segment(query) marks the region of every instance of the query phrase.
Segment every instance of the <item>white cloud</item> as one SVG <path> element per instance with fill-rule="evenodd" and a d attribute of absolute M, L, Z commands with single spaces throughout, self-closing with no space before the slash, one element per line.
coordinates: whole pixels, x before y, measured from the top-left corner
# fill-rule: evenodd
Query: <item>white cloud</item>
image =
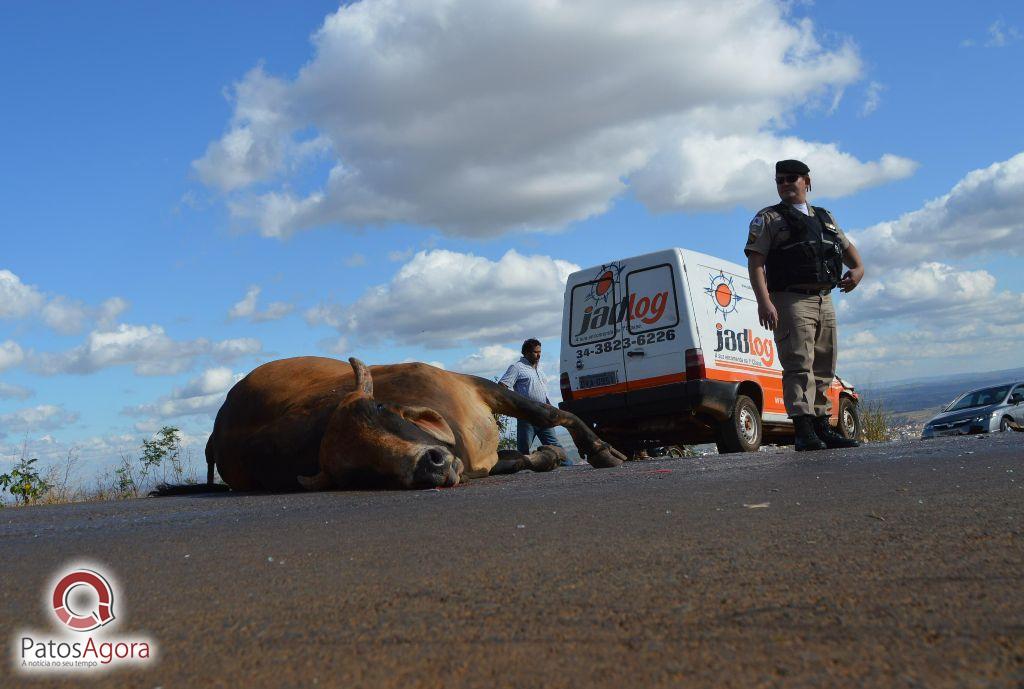
<path fill-rule="evenodd" d="M 63 296 L 58 296 L 51 300 L 43 307 L 41 316 L 45 324 L 58 333 L 68 335 L 80 332 L 84 329 L 88 315 L 87 307 L 80 301 L 69 299 Z"/>
<path fill-rule="evenodd" d="M 148 429 L 152 426 L 159 426 L 153 421 L 193 415 L 207 415 L 212 418 L 223 402 L 229 389 L 245 375 L 232 373 L 231 368 L 219 367 L 206 370 L 198 377 L 189 381 L 185 386 L 173 389 L 171 393 L 152 404 L 138 406 L 124 410 L 127 414 L 153 417 L 149 423 L 135 424 L 138 430 Z"/>
<path fill-rule="evenodd" d="M 678 147 L 660 152 L 645 169 L 633 176 L 631 182 L 639 199 L 656 211 L 683 210 L 712 210 L 729 208 L 739 204 L 749 207 L 765 206 L 774 191 L 773 181 L 775 161 L 782 159 L 800 159 L 810 167 L 815 198 L 846 196 L 883 181 L 895 180 L 912 174 L 916 167 L 914 161 L 886 154 L 877 162 L 863 163 L 831 144 L 805 141 L 794 137 L 781 137 L 763 133 L 746 136 L 694 136 L 683 139 Z"/>
<path fill-rule="evenodd" d="M 10 434 L 35 433 L 55 430 L 71 424 L 77 421 L 79 414 L 66 411 L 63 407 L 54 405 L 40 405 L 35 407 L 22 409 L 5 415 L 0 415 L 0 438 L 5 437 Z"/>
<path fill-rule="evenodd" d="M 122 365 L 130 365 L 138 375 L 170 375 L 190 369 L 198 357 L 208 356 L 220 362 L 226 362 L 257 353 L 261 350 L 260 341 L 246 338 L 213 342 L 202 338 L 188 341 L 177 341 L 167 336 L 163 328 L 157 325 L 148 326 L 121 324 L 114 329 L 90 332 L 83 344 L 66 352 L 31 354 L 30 364 L 34 370 L 47 376 L 63 373 L 88 374 L 105 368 Z"/>
<path fill-rule="evenodd" d="M 574 264 L 544 256 L 525 256 L 511 250 L 496 262 L 482 257 L 442 250 L 418 253 L 400 269 L 388 284 L 371 287 L 351 306 L 322 304 L 306 312 L 309 324 L 326 324 L 337 328 L 341 334 L 357 338 L 361 342 L 391 341 L 434 348 L 456 347 L 466 343 L 487 344 L 558 335 L 560 329 L 564 287 L 569 274 L 579 268 Z"/>
<path fill-rule="evenodd" d="M 988 28 L 988 38 L 985 43 L 985 47 L 1005 47 L 1021 38 L 1021 32 L 1014 26 L 1008 25 L 1001 19 L 997 19 Z"/>
<path fill-rule="evenodd" d="M 865 96 L 865 101 L 859 113 L 861 117 L 865 117 L 873 113 L 879 107 L 881 100 L 881 94 L 886 88 L 884 85 L 876 81 L 871 81 L 867 88 Z"/>
<path fill-rule="evenodd" d="M 228 316 L 229 320 L 247 318 L 252 322 L 267 322 L 281 319 L 291 313 L 294 309 L 293 305 L 283 302 L 271 302 L 263 312 L 257 309 L 257 301 L 262 289 L 254 284 L 248 290 L 245 296 L 230 309 Z"/>
<path fill-rule="evenodd" d="M 913 265 L 920 261 L 948 258 L 960 258 L 974 254 L 997 251 L 1020 254 L 1024 248 L 1024 153 L 1018 153 L 1010 159 L 970 172 L 946 194 L 925 204 L 922 208 L 905 214 L 896 220 L 883 222 L 850 236 L 862 253 L 869 268 Z"/>
<path fill-rule="evenodd" d="M 343 264 L 347 267 L 353 268 L 354 267 L 359 267 L 365 265 L 367 261 L 366 256 L 360 253 L 356 253 L 344 259 Z"/>
<path fill-rule="evenodd" d="M 819 179 L 836 196 L 910 174 L 913 163 L 891 155 L 865 163 L 827 143 L 808 142 L 780 135 L 799 109 L 837 103 L 845 87 L 861 78 L 861 59 L 849 41 L 822 47 L 815 38 L 822 28 L 788 16 L 785 3 L 769 0 L 709 4 L 699 0 L 565 3 L 546 0 L 423 0 L 419 2 L 365 0 L 340 7 L 313 36 L 315 55 L 292 82 L 268 76 L 258 66 L 235 87 L 236 108 L 227 134 L 194 163 L 205 183 L 230 192 L 229 207 L 235 216 L 257 225 L 265 236 L 284 237 L 303 229 L 334 223 L 361 225 L 404 223 L 437 227 L 448 235 L 491 236 L 518 229 L 555 229 L 605 211 L 632 183 L 654 207 L 698 210 L 761 202 L 772 170 L 759 176 L 756 201 L 750 171 L 794 152 L 817 155 L 822 169 L 836 172 Z M 335 164 L 321 188 L 302 197 L 286 181 L 262 194 L 251 185 L 271 182 L 295 167 L 305 151 L 328 145 Z M 715 187 L 683 192 L 736 152 L 741 154 L 730 173 L 743 183 L 737 192 Z M 296 142 L 298 134 L 317 131 L 316 145 Z"/>
<path fill-rule="evenodd" d="M 34 286 L 25 285 L 18 276 L 8 270 L 0 270 L 0 318 L 17 319 L 38 315 L 45 325 L 60 334 L 67 335 L 79 333 L 84 330 L 89 323 L 94 321 L 103 326 L 108 325 L 122 312 L 128 307 L 128 303 L 119 297 L 108 299 L 98 308 L 91 307 L 78 300 L 62 295 L 56 295 L 48 298 Z"/>
<path fill-rule="evenodd" d="M 521 358 L 520 351 L 501 345 L 487 345 L 455 363 L 452 367 L 454 371 L 491 379 L 498 377 L 505 373 L 509 366 Z"/>
<path fill-rule="evenodd" d="M 20 318 L 35 312 L 42 307 L 45 298 L 35 287 L 23 284 L 18 276 L 8 270 L 0 270 L 0 317 L 9 319 Z"/>
<path fill-rule="evenodd" d="M 18 343 L 8 340 L 0 343 L 0 371 L 19 365 L 24 359 L 24 352 Z"/>
<path fill-rule="evenodd" d="M 24 387 L 0 382 L 0 399 L 26 399 L 32 395 L 32 391 Z"/>
<path fill-rule="evenodd" d="M 218 141 L 210 144 L 203 158 L 194 161 L 193 167 L 205 184 L 228 191 L 270 178 L 283 171 L 290 164 L 298 164 L 304 159 L 326 149 L 328 142 L 322 137 L 301 141 L 294 140 L 291 133 L 295 123 L 289 111 L 291 85 L 279 79 L 266 75 L 261 66 L 257 66 L 235 84 L 231 97 L 234 101 L 235 108 L 229 131 Z"/>

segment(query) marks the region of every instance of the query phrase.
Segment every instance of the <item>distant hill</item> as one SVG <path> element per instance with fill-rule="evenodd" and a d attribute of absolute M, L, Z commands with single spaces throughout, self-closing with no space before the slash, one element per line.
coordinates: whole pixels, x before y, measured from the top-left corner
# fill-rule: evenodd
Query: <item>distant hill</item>
<path fill-rule="evenodd" d="M 997 371 L 959 374 L 912 379 L 871 386 L 857 386 L 865 401 L 882 403 L 887 411 L 912 417 L 919 416 L 922 411 L 936 411 L 951 401 L 960 394 L 972 389 L 1009 382 L 1024 381 L 1024 367 Z"/>

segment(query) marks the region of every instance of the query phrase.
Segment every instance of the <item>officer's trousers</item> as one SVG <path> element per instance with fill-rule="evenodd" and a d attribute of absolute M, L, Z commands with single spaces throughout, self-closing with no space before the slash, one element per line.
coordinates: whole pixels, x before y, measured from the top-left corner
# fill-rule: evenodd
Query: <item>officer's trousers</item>
<path fill-rule="evenodd" d="M 780 362 L 783 369 L 783 398 L 789 418 L 804 415 L 824 416 L 831 414 L 831 402 L 827 393 L 835 375 L 837 355 L 837 334 L 835 314 L 830 295 L 819 296 L 785 292 L 773 292 L 769 295 L 779 315 L 779 322 L 774 334 Z"/>

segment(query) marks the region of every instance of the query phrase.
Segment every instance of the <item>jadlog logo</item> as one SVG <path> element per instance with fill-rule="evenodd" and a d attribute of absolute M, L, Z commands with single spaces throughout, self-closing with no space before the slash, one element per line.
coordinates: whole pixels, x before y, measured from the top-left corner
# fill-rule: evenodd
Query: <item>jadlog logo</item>
<path fill-rule="evenodd" d="M 764 366 L 769 367 L 775 362 L 774 342 L 768 338 L 760 338 L 753 335 L 752 331 L 748 329 L 738 332 L 729 329 L 725 329 L 721 323 L 716 323 L 717 339 L 715 352 L 725 350 L 738 352 L 744 354 L 752 354 L 759 357 Z"/>
<path fill-rule="evenodd" d="M 94 673 L 117 667 L 146 667 L 155 659 L 155 644 L 148 638 L 135 635 L 126 637 L 101 634 L 114 623 L 115 586 L 110 577 L 95 566 L 78 566 L 64 569 L 62 573 L 46 591 L 47 617 L 58 624 L 56 634 L 34 631 L 23 631 L 16 635 L 14 647 L 16 670 L 25 674 L 60 672 L 82 674 Z"/>

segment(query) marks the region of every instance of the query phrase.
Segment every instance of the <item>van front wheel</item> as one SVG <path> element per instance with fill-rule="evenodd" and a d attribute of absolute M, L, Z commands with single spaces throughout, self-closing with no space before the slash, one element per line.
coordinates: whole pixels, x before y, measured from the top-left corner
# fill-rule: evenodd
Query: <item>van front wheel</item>
<path fill-rule="evenodd" d="M 730 418 L 722 422 L 718 430 L 718 436 L 716 443 L 719 453 L 749 452 L 758 450 L 762 440 L 762 425 L 760 413 L 756 405 L 752 399 L 744 395 L 738 395 Z"/>

